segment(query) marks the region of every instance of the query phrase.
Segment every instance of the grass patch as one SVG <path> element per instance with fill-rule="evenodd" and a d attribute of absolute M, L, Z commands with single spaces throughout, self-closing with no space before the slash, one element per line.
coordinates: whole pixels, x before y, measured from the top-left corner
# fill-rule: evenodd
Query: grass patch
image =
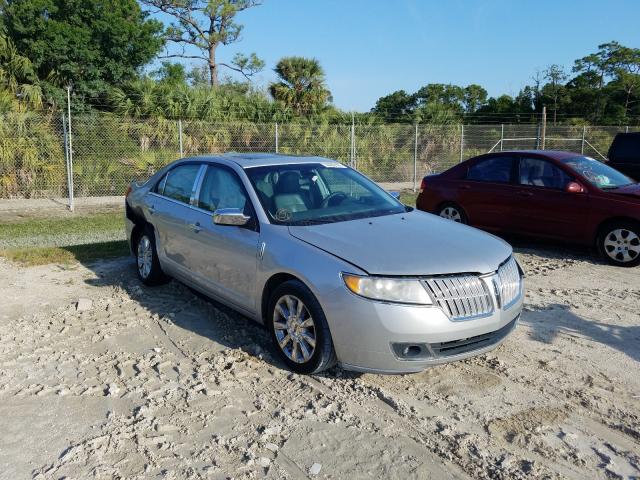
<path fill-rule="evenodd" d="M 98 214 L 77 216 L 31 219 L 19 222 L 0 222 L 0 241 L 9 240 L 24 237 L 29 237 L 42 235 L 53 236 L 63 234 L 94 234 L 119 230 L 123 230 L 124 226 L 123 214 L 120 212 L 112 212 Z"/>
<path fill-rule="evenodd" d="M 130 253 L 129 247 L 127 241 L 114 241 L 62 247 L 42 247 L 9 249 L 0 251 L 0 256 L 4 257 L 9 260 L 22 266 L 31 266 L 55 263 L 62 264 L 68 264 L 76 262 L 87 263 L 102 259 L 114 258 L 129 255 Z"/>
<path fill-rule="evenodd" d="M 400 201 L 404 204 L 410 206 L 415 206 L 417 197 L 418 196 L 418 192 L 414 192 L 411 190 L 402 190 L 400 193 Z"/>

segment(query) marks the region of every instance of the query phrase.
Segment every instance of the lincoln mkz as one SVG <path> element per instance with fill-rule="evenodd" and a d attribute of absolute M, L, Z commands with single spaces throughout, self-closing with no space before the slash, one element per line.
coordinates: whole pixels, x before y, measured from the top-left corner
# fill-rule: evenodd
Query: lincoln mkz
<path fill-rule="evenodd" d="M 340 363 L 344 369 L 385 373 L 408 373 L 489 351 L 501 343 L 516 326 L 523 304 L 523 273 L 508 244 L 488 233 L 407 207 L 362 174 L 331 159 L 267 154 L 228 154 L 217 156 L 187 158 L 171 163 L 142 184 L 133 183 L 126 197 L 126 229 L 142 283 L 156 286 L 171 277 L 265 325 L 283 362 L 298 373 L 315 373 Z"/>

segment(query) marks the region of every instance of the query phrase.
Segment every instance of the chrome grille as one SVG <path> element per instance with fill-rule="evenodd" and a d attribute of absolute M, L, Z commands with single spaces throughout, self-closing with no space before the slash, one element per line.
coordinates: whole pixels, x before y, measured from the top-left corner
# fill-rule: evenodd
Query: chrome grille
<path fill-rule="evenodd" d="M 499 279 L 500 303 L 503 309 L 509 308 L 520 297 L 521 291 L 521 275 L 516 261 L 512 256 L 507 261 L 500 266 L 497 272 L 498 278 Z"/>
<path fill-rule="evenodd" d="M 491 314 L 493 311 L 493 304 L 490 293 L 485 283 L 481 278 L 471 275 L 455 275 L 457 276 L 436 277 L 423 280 L 436 303 L 452 320 L 462 320 Z"/>

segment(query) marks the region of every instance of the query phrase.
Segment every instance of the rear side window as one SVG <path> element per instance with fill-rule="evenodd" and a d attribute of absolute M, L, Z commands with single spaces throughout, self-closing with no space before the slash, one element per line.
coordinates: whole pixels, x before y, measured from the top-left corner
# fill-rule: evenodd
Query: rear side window
<path fill-rule="evenodd" d="M 189 204 L 196 177 L 200 168 L 199 164 L 190 164 L 177 167 L 169 171 L 165 177 L 161 181 L 157 192 L 169 198 Z M 161 191 L 159 187 L 163 187 Z"/>
<path fill-rule="evenodd" d="M 526 185 L 562 190 L 572 179 L 564 171 L 551 163 L 545 160 L 537 158 L 521 158 L 519 170 L 519 184 Z"/>
<path fill-rule="evenodd" d="M 609 151 L 609 160 L 616 163 L 640 163 L 640 133 L 629 133 L 627 134 L 618 134 L 614 140 Z"/>
<path fill-rule="evenodd" d="M 513 165 L 513 157 L 503 157 L 501 156 L 483 160 L 470 167 L 467 176 L 468 180 L 499 183 L 509 183 L 511 180 Z"/>

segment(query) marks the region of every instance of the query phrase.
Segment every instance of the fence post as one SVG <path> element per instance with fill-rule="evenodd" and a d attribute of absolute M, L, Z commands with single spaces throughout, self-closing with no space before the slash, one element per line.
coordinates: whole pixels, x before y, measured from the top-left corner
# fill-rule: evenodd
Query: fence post
<path fill-rule="evenodd" d="M 628 133 L 629 132 L 629 128 L 628 124 L 625 128 L 625 133 Z"/>
<path fill-rule="evenodd" d="M 63 132 L 63 141 L 65 160 L 65 167 L 67 178 L 68 205 L 68 208 L 71 208 L 71 194 L 72 184 L 71 186 L 72 179 L 71 175 L 69 162 L 68 141 L 67 132 L 66 119 L 64 111 L 61 116 Z"/>
<path fill-rule="evenodd" d="M 460 149 L 460 164 L 463 160 L 464 144 L 464 124 L 461 124 L 461 128 Z"/>
<path fill-rule="evenodd" d="M 415 126 L 414 153 L 413 186 L 413 191 L 415 194 L 417 187 L 417 168 L 418 146 L 418 123 L 416 123 Z"/>
<path fill-rule="evenodd" d="M 275 153 L 278 153 L 279 149 L 279 139 L 278 122 L 275 122 Z"/>
<path fill-rule="evenodd" d="M 179 147 L 179 154 L 182 159 L 183 156 L 183 141 L 182 128 L 182 124 L 181 119 L 178 119 L 178 127 Z"/>
<path fill-rule="evenodd" d="M 543 106 L 542 115 L 541 139 L 541 149 L 545 151 L 546 135 L 546 106 Z"/>
<path fill-rule="evenodd" d="M 504 132 L 504 124 L 501 124 L 501 132 L 500 147 L 500 151 L 503 151 Z"/>
<path fill-rule="evenodd" d="M 70 92 L 71 88 L 69 85 L 67 88 L 67 113 L 68 117 L 67 126 L 67 137 L 68 161 L 68 171 L 69 181 L 68 185 L 69 205 L 69 210 L 73 212 L 74 210 L 74 193 L 73 170 L 73 158 L 72 135 L 71 119 L 70 98 Z"/>
<path fill-rule="evenodd" d="M 351 168 L 355 168 L 355 163 L 354 144 L 354 136 L 355 138 L 354 129 L 354 124 L 352 123 L 350 130 L 350 153 L 349 164 Z"/>
<path fill-rule="evenodd" d="M 581 143 L 581 154 L 584 155 L 585 144 L 586 130 L 586 126 L 583 126 L 582 136 Z"/>

